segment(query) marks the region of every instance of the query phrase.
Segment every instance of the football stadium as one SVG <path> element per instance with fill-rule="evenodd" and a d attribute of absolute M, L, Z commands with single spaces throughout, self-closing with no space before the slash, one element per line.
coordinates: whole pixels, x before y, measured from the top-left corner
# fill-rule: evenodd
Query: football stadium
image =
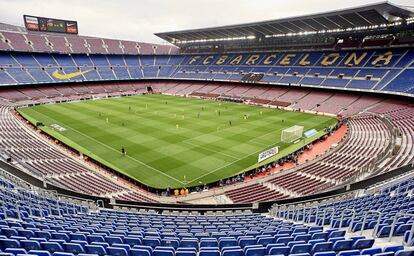
<path fill-rule="evenodd" d="M 192 27 L 179 26 L 178 15 L 164 6 L 172 17 L 177 17 L 174 30 L 152 31 L 155 42 L 85 34 L 77 13 L 67 12 L 67 17 L 46 17 L 24 13 L 20 25 L 2 16 L 0 25 L 0 255 L 74 256 L 78 255 L 149 256 L 414 256 L 414 7 L 388 1 L 328 10 L 294 16 L 278 16 L 253 22 Z M 160 12 L 160 24 L 167 20 Z"/>

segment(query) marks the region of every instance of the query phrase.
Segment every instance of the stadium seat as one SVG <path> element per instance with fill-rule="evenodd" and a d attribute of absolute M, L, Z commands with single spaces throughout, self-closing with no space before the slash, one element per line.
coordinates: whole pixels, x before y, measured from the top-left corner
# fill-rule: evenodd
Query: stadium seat
<path fill-rule="evenodd" d="M 266 249 L 263 247 L 255 247 L 251 248 L 247 248 L 244 252 L 244 256 L 264 256 L 266 252 Z"/>
<path fill-rule="evenodd" d="M 39 242 L 38 241 L 26 240 L 22 240 L 21 242 L 20 240 L 20 245 L 25 249 L 28 251 L 33 250 L 41 250 L 41 246 Z"/>
<path fill-rule="evenodd" d="M 338 256 L 355 256 L 360 255 L 360 251 L 358 250 L 349 250 L 345 251 L 340 251 L 338 254 Z"/>
<path fill-rule="evenodd" d="M 100 245 L 86 245 L 85 247 L 86 253 L 92 254 L 96 254 L 100 256 L 105 255 L 106 255 L 107 252 L 106 251 L 104 247 Z"/>
<path fill-rule="evenodd" d="M 31 250 L 28 252 L 32 255 L 43 256 L 51 256 L 51 253 L 47 251 L 43 250 Z"/>
<path fill-rule="evenodd" d="M 62 245 L 57 242 L 42 242 L 40 243 L 42 250 L 45 250 L 51 252 L 49 253 L 59 252 L 63 251 L 63 243 Z"/>
<path fill-rule="evenodd" d="M 358 239 L 360 240 L 356 240 L 352 246 L 352 249 L 362 250 L 363 249 L 371 248 L 373 245 L 375 241 L 374 239 Z"/>
<path fill-rule="evenodd" d="M 127 256 L 129 255 L 128 251 L 124 248 L 115 247 L 109 246 L 111 247 L 107 247 L 106 250 L 109 254 L 109 255 L 118 256 Z"/>
<path fill-rule="evenodd" d="M 219 246 L 220 248 L 233 246 L 237 246 L 238 244 L 236 239 L 234 238 L 223 238 L 219 240 Z M 227 255 L 230 256 L 234 256 L 232 255 Z"/>
<path fill-rule="evenodd" d="M 232 249 L 230 250 L 226 250 L 221 253 L 222 256 L 243 256 L 243 250 L 241 249 Z"/>
<path fill-rule="evenodd" d="M 218 247 L 218 243 L 217 239 L 213 238 L 202 238 L 200 241 L 200 247 Z"/>
<path fill-rule="evenodd" d="M 13 239 L 8 239 L 2 238 L 4 239 L 0 239 L 0 248 L 3 250 L 7 248 L 20 248 L 20 244 L 17 240 Z"/>
<path fill-rule="evenodd" d="M 295 244 L 297 245 L 293 245 L 291 248 L 290 254 L 295 254 L 306 253 L 310 253 L 312 248 L 312 245 L 308 244 Z"/>
<path fill-rule="evenodd" d="M 14 255 L 23 254 L 21 255 L 26 255 L 27 253 L 27 251 L 25 249 L 21 248 L 7 248 L 3 251 L 6 253 L 10 253 Z"/>
<path fill-rule="evenodd" d="M 312 248 L 311 252 L 314 254 L 315 253 L 321 252 L 332 251 L 333 243 L 331 242 L 318 242 L 320 243 L 315 243 Z"/>
<path fill-rule="evenodd" d="M 380 248 L 367 248 L 369 249 L 365 249 L 361 250 L 361 255 L 372 255 L 370 256 L 381 253 L 382 251 L 382 249 Z"/>
<path fill-rule="evenodd" d="M 199 252 L 199 256 L 219 256 L 221 255 L 219 250 L 200 250 Z"/>
<path fill-rule="evenodd" d="M 77 254 L 84 253 L 84 249 L 83 248 L 80 244 L 74 243 L 64 243 L 63 245 L 65 252 L 71 253 L 73 254 Z"/>
<path fill-rule="evenodd" d="M 327 251 L 323 252 L 318 252 L 312 255 L 317 256 L 336 256 L 336 253 L 333 251 Z"/>
<path fill-rule="evenodd" d="M 414 254 L 414 250 L 412 249 L 408 250 L 401 250 L 396 252 L 395 255 L 396 256 L 413 256 Z"/>
<path fill-rule="evenodd" d="M 397 246 L 387 246 L 383 248 L 383 252 L 385 253 L 389 252 L 396 253 L 398 251 L 404 250 L 404 246 L 400 245 L 395 245 Z"/>
<path fill-rule="evenodd" d="M 287 256 L 290 252 L 290 247 L 286 246 L 277 246 L 279 247 L 274 247 L 270 248 L 268 256 L 269 255 L 283 255 Z"/>
<path fill-rule="evenodd" d="M 252 237 L 239 237 L 238 241 L 238 245 L 242 247 L 243 249 L 245 246 L 252 245 L 256 245 L 254 244 L 259 243 L 259 241 L 256 241 L 256 239 Z"/>
<path fill-rule="evenodd" d="M 332 250 L 336 251 L 340 251 L 351 250 L 354 242 L 350 239 L 346 239 L 348 240 L 342 240 L 334 242 L 333 247 L 332 245 Z"/>

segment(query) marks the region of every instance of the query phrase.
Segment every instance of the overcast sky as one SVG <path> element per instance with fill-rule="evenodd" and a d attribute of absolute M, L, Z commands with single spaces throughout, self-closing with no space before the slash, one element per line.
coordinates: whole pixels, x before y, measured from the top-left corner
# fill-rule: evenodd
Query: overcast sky
<path fill-rule="evenodd" d="M 23 14 L 72 20 L 78 21 L 79 32 L 83 35 L 96 36 L 159 43 L 163 41 L 152 34 L 154 33 L 204 27 L 216 26 L 250 22 L 294 16 L 360 6 L 359 5 L 380 2 L 375 0 L 257 0 L 0 0 L 0 22 L 23 26 Z M 406 6 L 414 6 L 414 0 L 393 0 L 394 4 Z"/>

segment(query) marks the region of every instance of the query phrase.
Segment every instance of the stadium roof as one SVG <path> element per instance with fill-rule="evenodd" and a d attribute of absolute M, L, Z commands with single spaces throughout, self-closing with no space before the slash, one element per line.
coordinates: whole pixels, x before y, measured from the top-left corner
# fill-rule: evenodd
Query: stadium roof
<path fill-rule="evenodd" d="M 268 36 L 292 34 L 305 34 L 320 31 L 331 31 L 367 27 L 384 24 L 389 24 L 400 20 L 414 17 L 414 12 L 386 2 L 385 2 L 353 8 L 327 12 L 310 15 L 301 16 L 258 22 L 216 27 L 177 31 L 172 32 L 156 33 L 155 35 L 171 43 L 188 42 L 200 42 L 212 40 L 239 39 L 252 39 L 258 36 Z"/>

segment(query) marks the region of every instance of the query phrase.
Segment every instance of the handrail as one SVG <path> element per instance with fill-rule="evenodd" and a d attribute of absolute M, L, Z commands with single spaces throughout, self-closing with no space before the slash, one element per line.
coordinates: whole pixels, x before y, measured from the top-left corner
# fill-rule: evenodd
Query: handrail
<path fill-rule="evenodd" d="M 313 206 L 306 208 L 308 211 L 308 213 L 307 220 L 305 216 L 304 221 L 304 222 L 308 224 L 312 223 L 311 222 L 312 217 L 312 213 L 315 209 L 315 222 L 316 220 L 316 219 L 319 213 L 319 207 L 314 205 L 315 206 Z M 306 216 L 306 213 L 305 214 Z"/>
<path fill-rule="evenodd" d="M 375 237 L 376 232 L 376 228 L 379 224 L 380 219 L 382 215 L 383 214 L 379 211 L 375 210 L 367 210 L 369 211 L 365 211 L 364 214 L 363 220 L 360 232 L 360 235 L 362 235 L 365 228 L 366 221 L 368 217 L 369 216 L 374 215 L 378 216 L 378 220 L 375 228 L 374 229 L 372 236 Z"/>
<path fill-rule="evenodd" d="M 333 220 L 333 216 L 335 212 L 335 209 L 332 207 L 328 207 L 330 208 L 325 208 L 323 211 L 322 223 L 321 226 L 324 226 L 325 224 L 326 215 L 327 213 L 330 214 L 328 213 L 332 214 L 329 216 L 331 217 L 330 224 L 328 224 L 332 226 Z M 316 224 L 317 224 L 319 219 L 317 215 L 316 220 Z"/>
<path fill-rule="evenodd" d="M 403 216 L 410 217 L 414 217 L 414 214 L 412 214 L 401 212 L 397 212 L 399 213 L 396 213 L 393 219 L 393 221 L 391 225 L 391 228 L 388 240 L 390 243 L 395 230 L 396 223 L 399 217 L 405 217 Z M 414 229 L 414 224 L 411 224 L 411 230 L 409 236 L 408 242 L 410 243 L 412 239 L 414 234 L 413 235 Z M 404 241 L 403 242 L 404 244 Z"/>
<path fill-rule="evenodd" d="M 355 209 L 351 208 L 347 208 L 343 210 L 341 214 L 339 228 L 342 228 L 344 218 L 346 213 L 352 213 L 351 221 L 349 225 L 348 232 L 350 231 L 355 218 L 356 213 Z"/>

